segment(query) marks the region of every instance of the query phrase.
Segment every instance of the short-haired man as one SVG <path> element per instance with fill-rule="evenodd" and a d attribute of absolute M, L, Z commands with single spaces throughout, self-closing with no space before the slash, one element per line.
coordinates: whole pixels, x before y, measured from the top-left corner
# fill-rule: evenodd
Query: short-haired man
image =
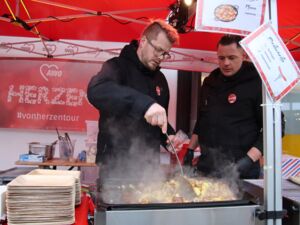
<path fill-rule="evenodd" d="M 241 178 L 258 178 L 260 174 L 260 170 L 259 159 L 262 155 L 263 139 L 262 129 L 263 125 L 262 120 L 262 83 L 257 71 L 252 63 L 245 61 L 246 55 L 239 43 L 242 37 L 231 35 L 225 35 L 220 40 L 217 47 L 217 54 L 219 67 L 215 70 L 205 79 L 200 92 L 200 103 L 197 120 L 189 146 L 189 150 L 185 158 L 185 163 L 190 164 L 193 157 L 193 150 L 199 143 L 201 150 L 201 155 L 197 164 L 198 170 L 206 175 L 221 175 L 225 167 L 237 162 L 237 167 Z"/>
<path fill-rule="evenodd" d="M 88 98 L 91 104 L 99 110 L 100 114 L 96 161 L 112 168 L 121 161 L 123 166 L 132 166 L 134 163 L 141 173 L 147 163 L 151 164 L 160 159 L 154 154 L 159 154 L 160 144 L 165 144 L 166 140 L 165 133 L 174 134 L 174 131 L 167 121 L 167 112 L 169 101 L 169 88 L 166 79 L 160 70 L 159 66 L 162 61 L 170 57 L 169 52 L 172 46 L 179 42 L 179 36 L 176 30 L 172 26 L 161 20 L 155 20 L 144 29 L 139 41 L 135 40 L 121 50 L 120 56 L 111 59 L 104 63 L 100 72 L 92 78 L 88 86 Z"/>

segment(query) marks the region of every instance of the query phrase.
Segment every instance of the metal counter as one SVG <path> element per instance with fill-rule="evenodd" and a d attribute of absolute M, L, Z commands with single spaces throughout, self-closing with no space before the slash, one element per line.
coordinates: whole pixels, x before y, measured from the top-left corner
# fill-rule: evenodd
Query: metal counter
<path fill-rule="evenodd" d="M 174 207 L 148 207 L 144 205 L 139 208 L 110 208 L 112 207 L 99 209 L 95 212 L 95 224 L 98 225 L 166 225 L 170 224 L 175 225 L 240 225 L 252 225 L 256 224 L 255 212 L 259 205 L 251 204 L 234 204 L 231 206 L 228 204 L 222 205 L 222 203 L 217 204 L 213 203 L 200 204 L 194 203 L 196 204 L 180 204 L 182 205 L 175 204 Z"/>
<path fill-rule="evenodd" d="M 287 214 L 285 218 L 283 218 L 282 223 L 284 225 L 300 225 L 300 210 L 299 212 L 300 204 L 300 185 L 295 184 L 288 180 L 284 179 L 282 179 L 282 189 L 283 205 L 283 209 L 287 209 Z M 257 204 L 261 204 L 262 205 L 264 201 L 264 180 L 260 179 L 261 180 L 244 180 L 244 187 L 245 191 L 251 195 Z"/>

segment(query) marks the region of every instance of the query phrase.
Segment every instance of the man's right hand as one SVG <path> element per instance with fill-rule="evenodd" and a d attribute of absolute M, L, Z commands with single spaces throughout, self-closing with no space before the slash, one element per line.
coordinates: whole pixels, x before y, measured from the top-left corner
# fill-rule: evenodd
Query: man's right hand
<path fill-rule="evenodd" d="M 147 122 L 153 126 L 157 126 L 161 127 L 163 133 L 165 134 L 167 131 L 167 117 L 165 109 L 160 105 L 156 103 L 154 103 L 149 107 L 144 116 Z"/>

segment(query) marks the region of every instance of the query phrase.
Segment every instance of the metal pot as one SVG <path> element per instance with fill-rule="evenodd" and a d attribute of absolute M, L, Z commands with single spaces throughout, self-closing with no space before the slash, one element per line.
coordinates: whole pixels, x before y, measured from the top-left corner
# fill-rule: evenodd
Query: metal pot
<path fill-rule="evenodd" d="M 38 154 L 44 156 L 45 161 L 46 160 L 50 160 L 53 159 L 55 153 L 55 149 L 56 141 L 50 144 L 43 143 L 37 142 L 30 142 L 29 145 L 29 154 Z"/>

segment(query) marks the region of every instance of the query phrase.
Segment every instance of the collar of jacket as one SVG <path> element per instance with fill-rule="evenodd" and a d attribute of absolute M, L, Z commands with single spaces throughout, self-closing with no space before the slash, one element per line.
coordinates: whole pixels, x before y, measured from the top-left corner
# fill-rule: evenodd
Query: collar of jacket
<path fill-rule="evenodd" d="M 144 66 L 144 64 L 142 64 L 137 55 L 138 43 L 138 41 L 136 40 L 132 40 L 129 45 L 127 45 L 121 50 L 120 57 L 126 58 L 128 60 L 134 63 L 142 73 L 147 75 L 152 76 L 158 71 L 160 70 L 160 67 L 153 71 Z"/>
<path fill-rule="evenodd" d="M 257 71 L 253 64 L 251 62 L 247 62 L 245 61 L 240 69 L 237 73 L 230 77 L 225 77 L 222 73 L 219 68 L 216 69 L 212 72 L 210 74 L 205 80 L 206 84 L 209 86 L 218 88 L 225 83 L 231 84 L 248 82 L 249 81 L 255 79 L 260 79 Z"/>
<path fill-rule="evenodd" d="M 252 71 L 254 66 L 253 65 L 252 63 L 245 61 L 244 61 L 241 67 L 238 71 L 238 72 L 233 75 L 228 77 L 223 75 L 219 68 L 218 67 L 219 73 L 223 81 L 228 82 L 232 82 L 238 80 L 247 80 L 252 76 L 248 76 L 251 75 L 251 71 Z"/>

